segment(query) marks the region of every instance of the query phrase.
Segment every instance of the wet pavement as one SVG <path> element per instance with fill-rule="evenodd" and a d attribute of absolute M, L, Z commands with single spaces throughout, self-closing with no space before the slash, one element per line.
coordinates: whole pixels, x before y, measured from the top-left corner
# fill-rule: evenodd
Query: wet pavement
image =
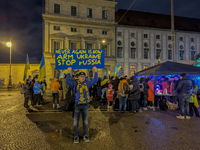
<path fill-rule="evenodd" d="M 44 104 L 40 107 L 31 107 L 26 110 L 23 106 L 24 97 L 20 93 L 20 91 L 0 91 L 0 149 L 3 150 L 17 149 L 22 150 L 48 150 L 89 149 L 96 150 L 100 149 L 117 150 L 125 149 L 142 150 L 196 150 L 200 149 L 200 132 L 199 128 L 200 124 L 200 118 L 194 117 L 190 120 L 179 120 L 175 118 L 180 112 L 175 110 L 163 111 L 158 109 L 154 112 L 150 110 L 135 114 L 128 112 L 122 114 L 116 111 L 105 111 L 105 106 L 98 107 L 94 101 L 90 106 L 88 122 L 89 120 L 89 129 L 88 134 L 91 141 L 90 143 L 85 143 L 82 138 L 82 121 L 80 121 L 80 144 L 73 144 L 73 120 L 71 112 L 62 112 L 62 109 L 52 109 L 52 97 L 48 94 L 45 98 Z"/>

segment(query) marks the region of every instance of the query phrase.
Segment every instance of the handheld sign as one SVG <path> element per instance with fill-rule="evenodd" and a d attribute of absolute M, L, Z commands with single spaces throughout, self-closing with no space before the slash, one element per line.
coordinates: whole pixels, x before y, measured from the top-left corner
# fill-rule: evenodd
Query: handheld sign
<path fill-rule="evenodd" d="M 95 66 L 98 68 L 104 68 L 104 49 L 56 49 L 55 52 L 55 60 L 56 70 L 64 70 L 68 68 L 68 67 L 72 67 L 74 69 L 92 69 L 93 66 Z"/>

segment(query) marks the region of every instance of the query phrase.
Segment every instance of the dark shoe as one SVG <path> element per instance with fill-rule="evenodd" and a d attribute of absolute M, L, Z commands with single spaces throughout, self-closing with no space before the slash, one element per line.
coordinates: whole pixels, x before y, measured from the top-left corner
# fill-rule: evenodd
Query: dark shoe
<path fill-rule="evenodd" d="M 85 136 L 83 138 L 85 142 L 90 142 L 90 141 L 87 135 L 83 135 Z"/>
<path fill-rule="evenodd" d="M 76 136 L 74 138 L 74 143 L 79 143 L 79 138 L 80 137 Z"/>

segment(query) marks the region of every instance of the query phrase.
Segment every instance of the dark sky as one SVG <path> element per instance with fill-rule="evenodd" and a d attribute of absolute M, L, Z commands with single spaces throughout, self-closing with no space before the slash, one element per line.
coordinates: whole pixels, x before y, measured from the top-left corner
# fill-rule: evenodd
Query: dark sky
<path fill-rule="evenodd" d="M 25 62 L 25 55 L 28 53 L 30 61 L 32 62 L 36 61 L 40 61 L 42 53 L 42 0 L 1 0 L 0 7 L 0 62 L 9 62 L 9 48 L 5 47 L 1 42 L 6 41 L 11 38 L 13 44 L 12 51 L 12 60 L 16 62 Z M 171 3 L 171 0 L 136 0 L 136 1 L 131 8 L 131 10 L 141 11 L 146 12 L 157 13 L 170 15 L 171 11 L 170 7 Z M 180 16 L 194 18 L 200 18 L 199 7 L 200 9 L 200 0 L 174 0 L 175 14 L 176 16 Z M 118 3 L 115 10 L 122 9 L 127 9 L 134 0 L 116 0 Z"/>

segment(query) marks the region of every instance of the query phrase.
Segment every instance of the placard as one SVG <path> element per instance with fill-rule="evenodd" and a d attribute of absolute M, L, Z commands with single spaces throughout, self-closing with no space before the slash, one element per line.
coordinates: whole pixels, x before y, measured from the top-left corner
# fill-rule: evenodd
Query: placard
<path fill-rule="evenodd" d="M 95 66 L 99 69 L 100 68 L 104 68 L 104 63 L 105 65 L 104 58 L 104 49 L 56 49 L 55 52 L 55 62 L 56 70 L 64 70 L 68 68 L 68 67 L 72 67 L 72 69 L 92 69 L 94 65 Z"/>

